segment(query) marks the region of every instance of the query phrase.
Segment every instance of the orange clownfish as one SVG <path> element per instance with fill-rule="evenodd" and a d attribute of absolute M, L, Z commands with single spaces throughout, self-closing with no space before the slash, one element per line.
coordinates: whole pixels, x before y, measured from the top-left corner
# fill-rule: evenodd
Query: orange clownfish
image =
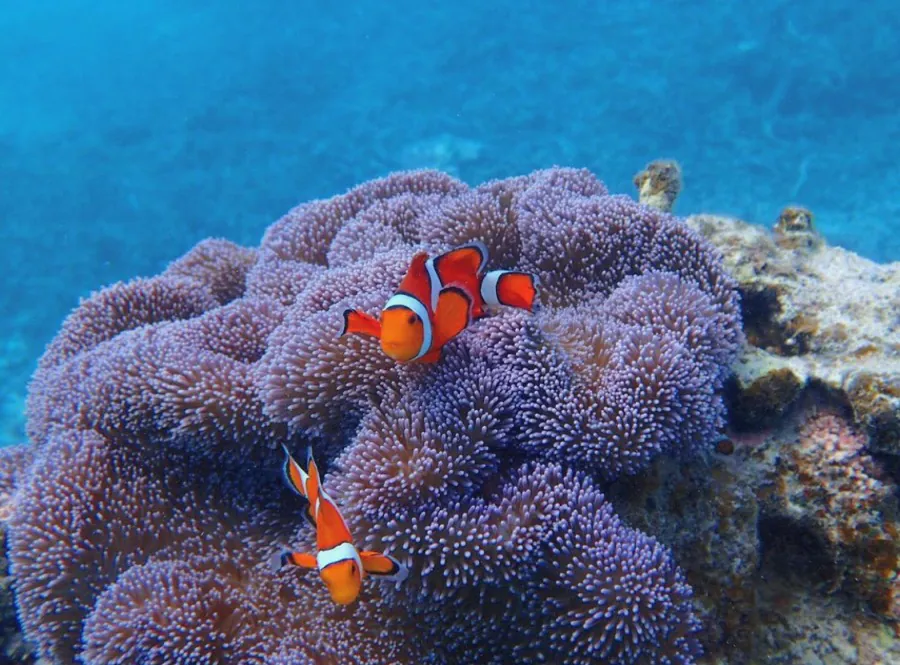
<path fill-rule="evenodd" d="M 407 569 L 391 556 L 373 551 L 358 551 L 352 541 L 351 533 L 337 506 L 322 486 L 317 466 L 313 458 L 311 448 L 307 449 L 307 471 L 302 470 L 284 445 L 286 456 L 283 470 L 286 481 L 293 490 L 308 500 L 307 517 L 316 530 L 317 554 L 290 552 L 283 553 L 279 559 L 282 566 L 290 564 L 307 569 L 318 569 L 321 577 L 328 588 L 334 602 L 343 605 L 353 603 L 360 593 L 362 580 L 368 575 L 399 582 L 407 577 Z"/>
<path fill-rule="evenodd" d="M 442 347 L 474 321 L 484 316 L 484 306 L 505 305 L 533 311 L 536 295 L 537 279 L 528 273 L 505 270 L 497 270 L 482 274 L 488 259 L 487 247 L 478 241 L 461 246 L 431 259 L 426 252 L 419 252 L 413 258 L 409 268 L 398 289 L 383 307 L 380 318 L 352 309 L 344 311 L 344 324 L 341 336 L 350 333 L 379 338 L 383 352 L 398 362 L 418 361 L 427 363 L 439 360 Z"/>

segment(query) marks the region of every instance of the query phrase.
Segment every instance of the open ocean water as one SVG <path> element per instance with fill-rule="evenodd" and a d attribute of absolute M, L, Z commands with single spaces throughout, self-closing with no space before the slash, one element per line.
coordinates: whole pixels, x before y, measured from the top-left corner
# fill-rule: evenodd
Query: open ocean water
<path fill-rule="evenodd" d="M 900 40 L 900 10 L 893 1 L 729 0 L 698 2 L 636 0 L 625 3 L 527 1 L 247 2 L 33 0 L 0 7 L 0 264 L 5 269 L 0 304 L 0 442 L 21 441 L 23 396 L 35 360 L 79 297 L 115 280 L 153 274 L 203 237 L 220 236 L 255 246 L 266 226 L 298 201 L 340 193 L 357 182 L 402 168 L 437 165 L 472 183 L 556 164 L 589 167 L 616 192 L 633 193 L 632 175 L 655 157 L 676 158 L 684 167 L 686 187 L 676 213 L 718 212 L 771 226 L 782 206 L 792 201 L 812 208 L 827 239 L 879 261 L 900 260 Z"/>

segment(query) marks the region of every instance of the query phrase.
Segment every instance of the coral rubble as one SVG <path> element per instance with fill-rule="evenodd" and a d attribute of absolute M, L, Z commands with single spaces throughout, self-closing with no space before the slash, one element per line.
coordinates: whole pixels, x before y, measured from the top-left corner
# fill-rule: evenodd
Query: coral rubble
<path fill-rule="evenodd" d="M 207 240 L 156 277 L 108 287 L 79 305 L 45 354 L 30 387 L 27 430 L 35 446 L 34 460 L 13 497 L 9 542 L 23 628 L 42 654 L 58 663 L 79 659 L 91 665 L 133 662 L 308 663 L 319 662 L 418 663 L 427 662 L 694 663 L 702 634 L 687 580 L 667 547 L 619 518 L 602 492 L 611 481 L 640 473 L 663 457 L 685 457 L 708 449 L 725 420 L 722 388 L 742 340 L 737 293 L 716 252 L 678 219 L 609 192 L 588 170 L 551 169 L 471 188 L 439 171 L 405 172 L 366 183 L 343 195 L 300 205 L 269 228 L 258 251 Z M 437 366 L 396 365 L 366 338 L 338 338 L 344 307 L 379 310 L 418 247 L 434 252 L 476 238 L 487 243 L 494 267 L 526 269 L 542 279 L 540 312 L 496 312 L 453 340 Z M 409 564 L 412 574 L 401 587 L 368 585 L 359 603 L 347 609 L 333 607 L 314 575 L 267 567 L 272 554 L 309 543 L 299 506 L 278 479 L 279 444 L 315 446 L 329 485 L 361 546 L 385 550 Z"/>

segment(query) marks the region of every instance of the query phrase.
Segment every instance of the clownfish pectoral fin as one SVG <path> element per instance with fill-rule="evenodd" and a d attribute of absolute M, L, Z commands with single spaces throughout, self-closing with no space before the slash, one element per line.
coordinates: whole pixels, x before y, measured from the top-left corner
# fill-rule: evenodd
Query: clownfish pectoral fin
<path fill-rule="evenodd" d="M 486 304 L 494 306 L 503 305 L 534 311 L 538 282 L 537 278 L 531 274 L 517 271 L 497 270 L 485 274 L 482 279 L 480 289 L 482 298 Z"/>
<path fill-rule="evenodd" d="M 371 575 L 377 578 L 396 581 L 403 581 L 408 575 L 408 571 L 406 567 L 394 558 L 388 555 L 373 551 L 361 551 L 359 554 L 363 567 L 367 574 Z"/>
<path fill-rule="evenodd" d="M 281 566 L 291 565 L 307 569 L 316 569 L 318 566 L 316 556 L 310 553 L 288 552 L 281 553 Z"/>
<path fill-rule="evenodd" d="M 473 241 L 449 251 L 433 259 L 434 270 L 440 278 L 442 284 L 449 284 L 473 275 L 480 275 L 488 260 L 488 249 L 481 241 Z"/>
<path fill-rule="evenodd" d="M 473 299 L 464 289 L 456 285 L 450 285 L 441 290 L 438 300 L 438 305 L 435 316 L 432 348 L 438 350 L 461 332 L 473 321 Z"/>
<path fill-rule="evenodd" d="M 381 325 L 379 320 L 371 315 L 351 309 L 348 309 L 343 312 L 344 321 L 342 330 L 339 337 L 349 334 L 356 334 L 380 338 L 381 334 Z"/>

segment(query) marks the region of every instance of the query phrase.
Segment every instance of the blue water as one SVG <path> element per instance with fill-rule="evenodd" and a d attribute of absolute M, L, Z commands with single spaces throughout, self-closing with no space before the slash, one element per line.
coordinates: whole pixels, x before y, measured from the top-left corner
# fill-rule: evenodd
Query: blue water
<path fill-rule="evenodd" d="M 649 159 L 674 156 L 685 168 L 686 187 L 677 212 L 723 212 L 770 226 L 784 203 L 809 205 L 827 238 L 879 261 L 900 260 L 900 153 L 900 40 L 900 13 L 893 0 L 828 2 L 822 0 L 681 2 L 481 1 L 242 2 L 33 0 L 0 8 L 0 264 L 6 269 L 0 304 L 0 442 L 21 439 L 21 399 L 33 362 L 77 298 L 113 280 L 154 273 L 201 238 L 216 235 L 255 245 L 266 225 L 299 200 L 336 194 L 357 182 L 401 167 L 439 166 L 472 183 L 554 164 L 585 166 L 598 173 L 614 191 L 632 192 L 631 178 Z"/>

